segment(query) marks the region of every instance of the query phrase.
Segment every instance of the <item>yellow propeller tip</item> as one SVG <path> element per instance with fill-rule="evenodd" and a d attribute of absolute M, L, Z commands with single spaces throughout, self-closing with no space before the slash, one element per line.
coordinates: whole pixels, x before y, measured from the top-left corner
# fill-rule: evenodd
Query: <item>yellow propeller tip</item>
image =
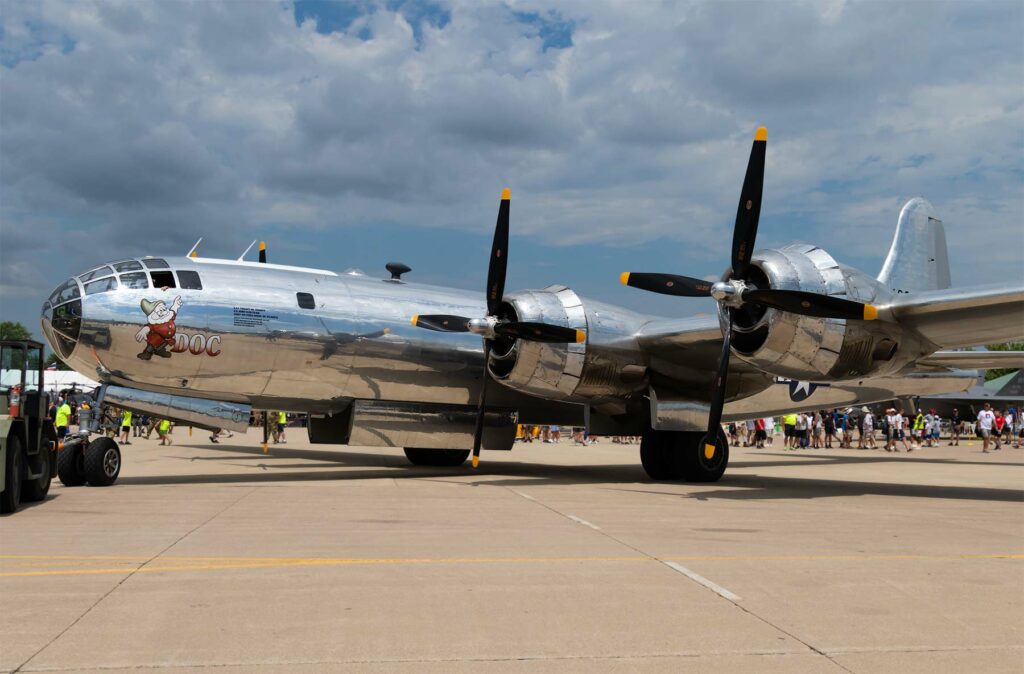
<path fill-rule="evenodd" d="M 586 339 L 586 332 L 582 330 L 576 330 L 576 343 L 583 343 Z"/>
<path fill-rule="evenodd" d="M 479 457 L 474 455 L 472 458 L 472 467 L 474 468 L 478 468 L 479 462 Z"/>
<path fill-rule="evenodd" d="M 195 250 L 191 252 L 190 257 L 195 258 L 199 257 L 198 256 L 197 250 L 196 252 Z"/>
<path fill-rule="evenodd" d="M 704 444 L 704 453 L 705 457 L 709 460 L 713 458 L 715 454 L 716 449 L 715 445 L 711 444 Z"/>
<path fill-rule="evenodd" d="M 260 241 L 259 246 L 259 250 L 262 251 L 266 250 L 266 245 L 264 241 Z"/>
<path fill-rule="evenodd" d="M 418 319 L 418 315 L 414 315 L 411 319 L 411 324 L 416 327 Z"/>
<path fill-rule="evenodd" d="M 754 138 L 755 141 L 767 141 L 768 136 L 766 127 L 757 127 Z"/>
<path fill-rule="evenodd" d="M 629 278 L 630 276 L 630 272 L 622 272 L 619 277 L 620 283 L 624 285 L 628 285 Z"/>
<path fill-rule="evenodd" d="M 501 195 L 501 200 L 506 201 L 510 200 L 511 194 L 510 189 L 508 188 L 504 188 Z"/>
<path fill-rule="evenodd" d="M 869 304 L 865 304 L 863 311 L 863 318 L 868 321 L 877 319 L 878 311 L 875 306 Z"/>

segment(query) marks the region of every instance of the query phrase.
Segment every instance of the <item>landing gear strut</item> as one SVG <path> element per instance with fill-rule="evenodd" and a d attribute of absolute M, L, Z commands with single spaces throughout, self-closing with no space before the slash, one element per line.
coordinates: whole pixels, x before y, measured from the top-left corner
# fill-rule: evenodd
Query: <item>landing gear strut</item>
<path fill-rule="evenodd" d="M 666 431 L 647 429 L 643 435 L 640 448 L 641 462 L 651 480 L 662 481 L 714 482 L 721 478 L 728 464 L 729 450 L 727 439 L 723 431 L 719 430 L 715 450 L 709 458 L 704 446 L 704 432 Z"/>

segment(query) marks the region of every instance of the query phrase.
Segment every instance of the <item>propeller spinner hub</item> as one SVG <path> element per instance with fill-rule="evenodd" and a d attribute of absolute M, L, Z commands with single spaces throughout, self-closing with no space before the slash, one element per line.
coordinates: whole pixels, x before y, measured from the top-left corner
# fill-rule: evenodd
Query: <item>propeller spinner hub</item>
<path fill-rule="evenodd" d="M 498 321 L 496 317 L 490 316 L 482 318 L 476 318 L 468 320 L 468 328 L 470 332 L 477 334 L 486 339 L 494 339 L 496 335 L 495 331 L 495 327 Z"/>
<path fill-rule="evenodd" d="M 728 281 L 720 281 L 715 283 L 712 287 L 710 293 L 713 298 L 719 302 L 727 306 L 738 307 L 742 305 L 742 294 L 747 285 L 741 280 L 737 279 L 733 279 Z"/>

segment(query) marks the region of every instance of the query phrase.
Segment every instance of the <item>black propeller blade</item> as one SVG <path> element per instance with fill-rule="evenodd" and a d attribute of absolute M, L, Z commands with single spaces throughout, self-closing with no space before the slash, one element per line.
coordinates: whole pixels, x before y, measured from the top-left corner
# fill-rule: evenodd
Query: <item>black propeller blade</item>
<path fill-rule="evenodd" d="M 857 320 L 874 320 L 877 316 L 877 309 L 872 305 L 833 296 L 804 291 L 776 289 L 749 289 L 742 292 L 743 300 L 805 316 Z"/>
<path fill-rule="evenodd" d="M 486 390 L 489 378 L 488 363 L 493 339 L 497 337 L 509 337 L 530 341 L 550 343 L 577 343 L 585 341 L 587 333 L 575 329 L 535 322 L 506 321 L 498 318 L 505 287 L 508 261 L 510 206 L 510 190 L 506 187 L 502 193 L 489 262 L 486 289 L 487 317 L 475 320 L 466 317 L 449 315 L 420 315 L 412 317 L 412 325 L 440 332 L 476 332 L 484 336 L 484 369 L 478 406 L 473 445 L 473 467 L 478 467 L 484 425 Z"/>
<path fill-rule="evenodd" d="M 497 336 L 512 337 L 531 341 L 551 343 L 579 343 L 585 341 L 586 333 L 580 330 L 537 322 L 499 322 L 494 329 Z"/>
<path fill-rule="evenodd" d="M 871 320 L 877 318 L 877 309 L 872 305 L 812 292 L 776 289 L 760 289 L 746 286 L 750 273 L 750 258 L 755 246 L 762 198 L 767 144 L 767 130 L 761 126 L 755 133 L 738 206 L 734 228 L 731 258 L 731 275 L 730 280 L 713 284 L 695 278 L 670 274 L 625 272 L 619 278 L 623 284 L 662 294 L 681 296 L 713 296 L 724 305 L 727 319 L 718 369 L 710 391 L 709 423 L 703 446 L 705 459 L 712 460 L 715 455 L 725 399 L 734 311 L 744 303 L 754 303 L 800 315 L 824 318 Z"/>
<path fill-rule="evenodd" d="M 623 272 L 620 276 L 620 282 L 628 286 L 668 295 L 691 297 L 702 297 L 710 295 L 713 283 L 700 279 L 680 275 L 660 273 L 645 273 Z"/>
<path fill-rule="evenodd" d="M 725 399 L 728 369 L 731 352 L 731 339 L 733 315 L 733 309 L 727 309 L 727 329 L 723 336 L 723 343 L 717 372 L 710 391 L 710 407 L 707 433 L 702 443 L 705 459 L 709 461 L 713 459 L 716 451 L 718 438 Z"/>
<path fill-rule="evenodd" d="M 437 314 L 439 315 L 415 315 L 411 320 L 412 325 L 418 327 L 441 332 L 468 332 L 470 319 L 462 316 Z"/>
<path fill-rule="evenodd" d="M 731 260 L 734 278 L 746 280 L 749 269 L 749 258 L 754 249 L 761 206 L 766 155 L 767 131 L 765 127 L 759 127 L 755 133 L 738 207 L 734 230 Z"/>
<path fill-rule="evenodd" d="M 264 241 L 261 240 L 259 246 L 259 256 L 258 261 L 261 263 L 266 263 L 267 261 L 266 245 Z"/>

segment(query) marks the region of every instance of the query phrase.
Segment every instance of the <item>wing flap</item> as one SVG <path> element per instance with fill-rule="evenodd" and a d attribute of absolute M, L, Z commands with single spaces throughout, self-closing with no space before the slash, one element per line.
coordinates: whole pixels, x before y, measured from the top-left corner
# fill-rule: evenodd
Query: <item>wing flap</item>
<path fill-rule="evenodd" d="M 1024 287 L 999 285 L 929 291 L 899 296 L 889 307 L 892 315 L 899 323 L 915 330 L 938 347 L 946 349 L 994 343 L 1024 340 Z"/>

